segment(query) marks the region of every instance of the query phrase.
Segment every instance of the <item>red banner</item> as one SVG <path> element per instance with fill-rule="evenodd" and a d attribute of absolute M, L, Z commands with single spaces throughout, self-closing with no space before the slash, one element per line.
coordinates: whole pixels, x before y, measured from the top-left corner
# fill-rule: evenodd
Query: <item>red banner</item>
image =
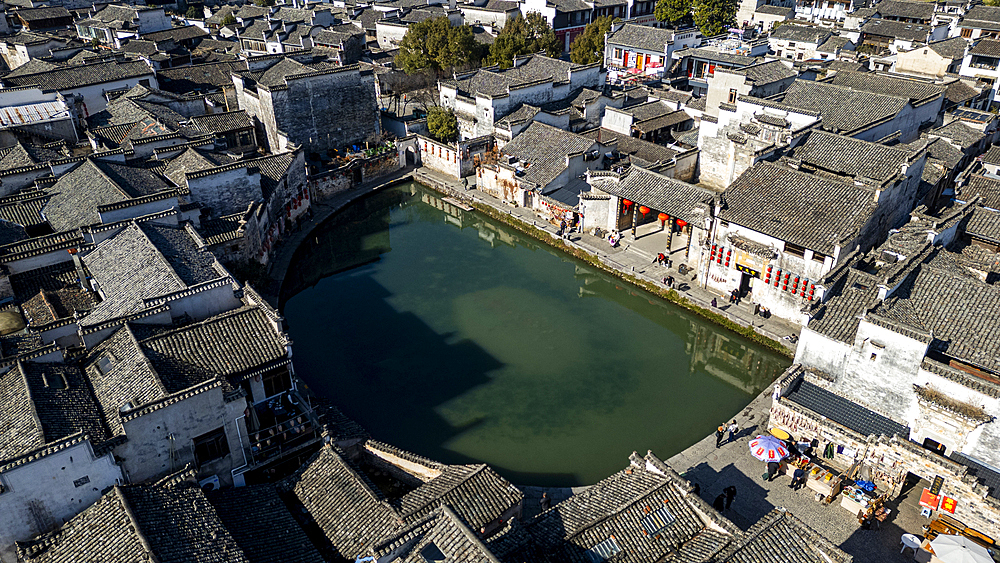
<path fill-rule="evenodd" d="M 938 495 L 931 494 L 929 488 L 924 488 L 919 501 L 919 504 L 924 507 L 934 510 L 938 510 L 938 503 L 939 499 Z"/>
<path fill-rule="evenodd" d="M 957 501 L 951 497 L 943 496 L 942 497 L 940 508 L 942 511 L 946 511 L 954 515 L 957 505 Z"/>

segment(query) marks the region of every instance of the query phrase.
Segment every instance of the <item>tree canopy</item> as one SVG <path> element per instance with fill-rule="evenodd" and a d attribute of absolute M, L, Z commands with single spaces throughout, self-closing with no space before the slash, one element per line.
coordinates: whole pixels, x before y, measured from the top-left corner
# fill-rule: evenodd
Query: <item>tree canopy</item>
<path fill-rule="evenodd" d="M 570 48 L 570 57 L 572 62 L 576 64 L 589 64 L 602 61 L 604 57 L 605 35 L 610 31 L 613 20 L 611 16 L 603 16 L 596 19 L 586 26 L 585 31 L 573 41 Z"/>
<path fill-rule="evenodd" d="M 735 18 L 739 5 L 739 0 L 697 0 L 694 4 L 694 21 L 704 37 L 718 36 L 735 23 Z"/>
<path fill-rule="evenodd" d="M 232 14 L 228 14 L 222 19 L 221 24 L 224 26 L 231 25 L 237 23 L 237 21 L 234 15 Z"/>
<path fill-rule="evenodd" d="M 518 17 L 508 20 L 490 48 L 489 57 L 489 62 L 504 68 L 512 67 L 515 56 L 516 57 L 544 51 L 549 57 L 558 57 L 562 52 L 562 45 L 544 17 L 539 12 L 530 12 L 524 17 Z"/>
<path fill-rule="evenodd" d="M 399 46 L 399 50 L 395 58 L 395 63 L 409 75 L 425 70 L 441 71 L 456 67 L 476 66 L 480 63 L 483 53 L 483 48 L 475 39 L 471 28 L 467 25 L 453 26 L 447 17 L 429 19 L 410 25 Z"/>
<path fill-rule="evenodd" d="M 658 0 L 655 6 L 654 13 L 654 17 L 661 22 L 676 23 L 691 15 L 692 7 L 692 0 Z"/>
<path fill-rule="evenodd" d="M 185 13 L 185 17 L 191 19 L 199 19 L 204 17 L 203 11 L 196 6 L 190 6 Z"/>
<path fill-rule="evenodd" d="M 432 106 L 428 112 L 427 119 L 428 129 L 432 138 L 442 142 L 449 142 L 457 139 L 458 135 L 457 123 L 457 119 L 453 111 L 439 106 Z"/>

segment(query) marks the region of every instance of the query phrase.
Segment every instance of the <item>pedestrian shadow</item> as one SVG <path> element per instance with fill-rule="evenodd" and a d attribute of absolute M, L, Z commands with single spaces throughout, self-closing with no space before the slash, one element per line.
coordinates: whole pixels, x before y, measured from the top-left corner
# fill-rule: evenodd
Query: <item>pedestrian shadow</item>
<path fill-rule="evenodd" d="M 769 492 L 760 476 L 748 476 L 741 472 L 733 463 L 717 470 L 705 462 L 701 462 L 684 474 L 685 478 L 701 486 L 701 497 L 710 504 L 727 486 L 736 486 L 737 496 L 729 509 L 725 509 L 720 513 L 742 529 L 746 530 L 755 523 L 773 510 L 775 506 L 768 500 Z M 761 475 L 767 469 L 761 463 Z"/>

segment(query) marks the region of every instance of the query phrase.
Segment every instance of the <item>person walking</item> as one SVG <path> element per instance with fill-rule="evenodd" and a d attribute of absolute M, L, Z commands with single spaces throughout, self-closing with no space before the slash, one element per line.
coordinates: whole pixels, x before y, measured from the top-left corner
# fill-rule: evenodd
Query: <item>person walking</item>
<path fill-rule="evenodd" d="M 717 302 L 717 300 L 714 296 L 713 299 L 711 301 L 711 307 L 716 308 L 718 307 Z"/>
<path fill-rule="evenodd" d="M 716 446 L 717 450 L 721 445 L 725 434 L 725 427 L 721 425 L 717 428 L 716 435 Z"/>
<path fill-rule="evenodd" d="M 736 436 L 739 431 L 739 427 L 735 419 L 734 419 L 727 428 L 729 435 L 727 443 L 734 441 Z"/>
<path fill-rule="evenodd" d="M 539 502 L 542 512 L 547 511 L 551 506 L 551 499 L 548 497 L 546 492 L 543 492 L 542 496 Z"/>
<path fill-rule="evenodd" d="M 719 495 L 715 499 L 713 503 L 713 507 L 720 513 L 724 510 L 725 506 L 726 497 L 724 493 Z"/>
<path fill-rule="evenodd" d="M 725 499 L 725 508 L 728 509 L 730 508 L 737 494 L 736 486 L 730 485 L 724 489 Z"/>

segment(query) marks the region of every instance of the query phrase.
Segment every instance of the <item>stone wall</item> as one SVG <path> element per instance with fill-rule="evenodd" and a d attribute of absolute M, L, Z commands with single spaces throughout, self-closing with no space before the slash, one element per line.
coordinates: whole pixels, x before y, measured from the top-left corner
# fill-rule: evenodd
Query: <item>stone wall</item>
<path fill-rule="evenodd" d="M 225 403 L 220 385 L 197 392 L 181 395 L 177 401 L 123 422 L 128 441 L 114 449 L 116 456 L 122 459 L 129 479 L 134 482 L 160 477 L 195 462 L 193 439 L 223 426 L 230 452 L 218 460 L 199 466 L 199 477 L 217 474 L 224 485 L 232 484 L 231 469 L 243 463 L 241 437 L 247 436 L 245 428 L 236 429 L 243 422 L 239 419 L 247 405 L 244 399 Z"/>
<path fill-rule="evenodd" d="M 13 563 L 17 561 L 14 542 L 30 540 L 33 536 L 52 530 L 100 499 L 101 491 L 123 480 L 121 469 L 115 463 L 111 453 L 96 458 L 89 440 L 70 440 L 68 446 L 54 453 L 38 457 L 29 463 L 5 469 L 2 475 L 3 492 L 0 496 L 0 562 Z"/>
<path fill-rule="evenodd" d="M 241 212 L 250 204 L 261 200 L 263 196 L 261 189 L 259 172 L 253 171 L 246 165 L 235 164 L 224 168 L 215 169 L 208 173 L 196 173 L 187 176 L 187 185 L 191 192 L 193 200 L 212 210 L 212 214 L 217 216 L 228 215 Z"/>
<path fill-rule="evenodd" d="M 379 114 L 375 96 L 374 76 L 370 73 L 363 73 L 354 65 L 319 75 L 293 76 L 286 78 L 287 87 L 257 88 L 256 93 L 244 89 L 241 84 L 237 84 L 240 108 L 255 116 L 263 125 L 268 143 L 272 151 L 283 148 L 282 133 L 286 134 L 288 143 L 303 146 L 312 151 L 321 152 L 362 143 L 380 134 Z"/>

